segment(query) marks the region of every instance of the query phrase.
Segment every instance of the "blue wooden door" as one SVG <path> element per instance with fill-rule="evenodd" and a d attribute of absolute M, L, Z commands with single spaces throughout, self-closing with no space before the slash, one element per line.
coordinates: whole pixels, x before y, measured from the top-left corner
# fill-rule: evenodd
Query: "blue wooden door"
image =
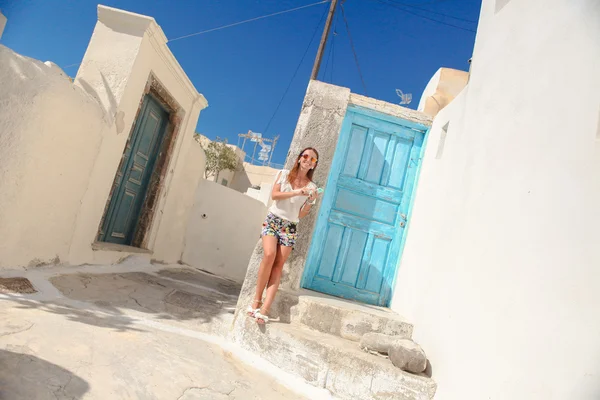
<path fill-rule="evenodd" d="M 115 186 L 100 234 L 101 241 L 127 245 L 131 244 L 153 170 L 164 136 L 168 122 L 168 114 L 151 95 L 146 95 L 140 112 L 134 128 L 133 134 L 126 147 L 121 165 L 116 177 Z"/>
<path fill-rule="evenodd" d="M 303 286 L 313 290 L 374 305 L 388 306 L 398 263 L 416 176 L 420 162 L 420 156 L 426 128 L 404 120 L 378 114 L 371 111 L 352 108 L 347 112 L 340 134 L 310 250 L 303 279 Z"/>

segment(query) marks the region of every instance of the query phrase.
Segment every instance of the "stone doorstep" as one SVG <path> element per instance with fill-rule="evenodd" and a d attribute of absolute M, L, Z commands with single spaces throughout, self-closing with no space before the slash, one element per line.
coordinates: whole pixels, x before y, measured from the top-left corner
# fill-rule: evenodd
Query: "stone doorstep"
<path fill-rule="evenodd" d="M 387 400 L 391 399 L 404 400 L 429 400 L 433 398 L 437 386 L 433 380 L 423 375 L 416 375 L 405 372 L 393 366 L 388 359 L 367 353 L 360 349 L 358 343 L 311 329 L 301 324 L 271 322 L 263 327 L 257 325 L 254 319 L 240 315 L 244 320 L 240 322 L 241 328 L 236 339 L 243 347 L 258 354 L 278 367 L 303 379 L 316 387 L 326 388 L 337 398 L 347 400 Z"/>
<path fill-rule="evenodd" d="M 401 338 L 411 339 L 414 326 L 394 312 L 384 308 L 366 305 L 302 289 L 297 291 L 280 290 L 271 309 L 271 315 L 281 322 L 302 324 L 312 329 L 353 341 L 358 342 L 365 333 L 374 332 L 397 336 Z"/>

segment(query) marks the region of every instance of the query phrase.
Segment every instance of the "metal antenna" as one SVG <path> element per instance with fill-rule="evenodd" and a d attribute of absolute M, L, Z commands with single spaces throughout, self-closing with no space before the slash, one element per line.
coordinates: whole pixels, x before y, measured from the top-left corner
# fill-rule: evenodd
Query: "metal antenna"
<path fill-rule="evenodd" d="M 407 105 L 411 103 L 412 99 L 412 94 L 409 93 L 405 94 L 399 89 L 396 89 L 396 93 L 401 99 L 400 105 Z"/>

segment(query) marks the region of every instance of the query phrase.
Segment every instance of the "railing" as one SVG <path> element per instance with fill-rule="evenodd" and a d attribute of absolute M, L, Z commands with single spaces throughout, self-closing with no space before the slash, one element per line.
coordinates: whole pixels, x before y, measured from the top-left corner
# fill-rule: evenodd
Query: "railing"
<path fill-rule="evenodd" d="M 275 169 L 283 169 L 285 165 L 265 161 L 254 159 L 251 156 L 247 155 L 243 161 L 253 165 L 260 166 L 268 166 Z"/>

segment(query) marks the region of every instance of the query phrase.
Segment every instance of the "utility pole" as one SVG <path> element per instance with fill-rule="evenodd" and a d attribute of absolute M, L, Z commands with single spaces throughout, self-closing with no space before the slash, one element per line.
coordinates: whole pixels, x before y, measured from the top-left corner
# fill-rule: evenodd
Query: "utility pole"
<path fill-rule="evenodd" d="M 331 25 L 336 8 L 338 0 L 332 0 L 331 4 L 320 43 L 317 53 L 312 72 L 310 80 L 316 80 L 318 75 L 322 59 Z"/>

